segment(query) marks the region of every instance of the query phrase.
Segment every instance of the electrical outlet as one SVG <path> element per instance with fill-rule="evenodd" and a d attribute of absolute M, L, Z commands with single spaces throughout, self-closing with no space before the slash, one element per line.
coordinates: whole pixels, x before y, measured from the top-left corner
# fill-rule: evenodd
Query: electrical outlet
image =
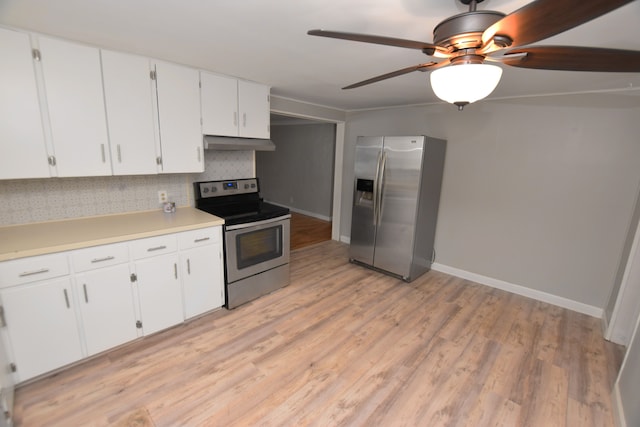
<path fill-rule="evenodd" d="M 166 190 L 159 190 L 158 193 L 158 197 L 159 203 L 164 203 L 168 201 L 168 195 Z"/>

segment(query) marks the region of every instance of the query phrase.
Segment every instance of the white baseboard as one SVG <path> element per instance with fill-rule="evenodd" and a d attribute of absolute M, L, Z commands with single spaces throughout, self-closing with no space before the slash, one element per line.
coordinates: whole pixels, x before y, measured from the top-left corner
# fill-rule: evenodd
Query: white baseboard
<path fill-rule="evenodd" d="M 612 408 L 616 427 L 627 427 L 627 425 L 623 409 L 619 388 L 617 381 L 614 385 L 611 396 L 612 402 Z"/>
<path fill-rule="evenodd" d="M 289 209 L 293 212 L 295 212 L 304 215 L 329 222 L 333 221 L 331 217 L 303 210 L 289 207 Z"/>
<path fill-rule="evenodd" d="M 599 318 L 603 318 L 603 309 L 558 296 L 500 280 L 470 272 L 438 263 L 433 263 L 432 269 L 438 271 L 475 282 L 481 284 L 531 298 L 595 317 Z"/>
<path fill-rule="evenodd" d="M 269 200 L 264 200 L 272 204 L 279 206 L 285 207 L 290 209 L 290 211 L 298 213 L 307 216 L 311 217 L 330 222 L 332 221 L 332 217 L 323 215 L 317 213 L 306 211 L 301 209 L 295 208 L 279 203 L 274 202 Z"/>
<path fill-rule="evenodd" d="M 342 236 L 344 235 L 340 236 L 340 242 L 348 244 L 350 244 L 350 236 Z"/>

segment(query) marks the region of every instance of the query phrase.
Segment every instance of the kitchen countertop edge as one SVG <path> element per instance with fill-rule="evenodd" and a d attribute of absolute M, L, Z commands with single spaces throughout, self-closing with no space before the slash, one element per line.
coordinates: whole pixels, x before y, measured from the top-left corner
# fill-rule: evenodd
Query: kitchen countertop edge
<path fill-rule="evenodd" d="M 224 220 L 218 217 L 191 207 L 178 207 L 175 213 L 165 213 L 161 210 L 147 211 L 60 220 L 0 227 L 0 262 L 35 256 L 139 239 L 215 226 L 224 225 Z"/>

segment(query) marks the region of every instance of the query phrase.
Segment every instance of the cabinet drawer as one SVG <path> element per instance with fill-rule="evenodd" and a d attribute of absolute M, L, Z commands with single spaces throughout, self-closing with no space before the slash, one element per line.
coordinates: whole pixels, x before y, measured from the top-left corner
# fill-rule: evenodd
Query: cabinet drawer
<path fill-rule="evenodd" d="M 85 271 L 109 266 L 127 262 L 129 257 L 128 250 L 128 244 L 126 243 L 120 243 L 98 246 L 79 250 L 72 252 L 72 259 L 75 271 Z"/>
<path fill-rule="evenodd" d="M 160 255 L 167 253 L 174 252 L 177 250 L 177 243 L 175 235 L 163 235 L 160 236 L 132 241 L 130 246 L 133 259 L 140 259 Z"/>
<path fill-rule="evenodd" d="M 36 281 L 48 279 L 61 276 L 68 275 L 69 271 L 68 257 L 67 253 L 58 253 L 54 254 L 31 257 L 15 260 L 0 263 L 0 287 L 8 287 Z"/>
<path fill-rule="evenodd" d="M 210 244 L 219 243 L 221 240 L 221 227 L 210 227 L 191 231 L 178 233 L 178 246 L 180 250 L 182 250 L 205 245 Z"/>

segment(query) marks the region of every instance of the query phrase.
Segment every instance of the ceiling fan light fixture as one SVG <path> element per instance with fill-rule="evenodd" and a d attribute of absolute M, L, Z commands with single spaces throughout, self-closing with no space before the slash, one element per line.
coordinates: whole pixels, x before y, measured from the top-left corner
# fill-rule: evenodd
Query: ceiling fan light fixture
<path fill-rule="evenodd" d="M 488 64 L 464 63 L 462 64 L 456 64 L 437 69 L 431 72 L 430 79 L 432 88 L 436 96 L 444 101 L 453 104 L 458 105 L 460 110 L 462 106 L 483 99 L 493 92 L 500 80 L 502 73 L 502 68 L 496 65 Z"/>

